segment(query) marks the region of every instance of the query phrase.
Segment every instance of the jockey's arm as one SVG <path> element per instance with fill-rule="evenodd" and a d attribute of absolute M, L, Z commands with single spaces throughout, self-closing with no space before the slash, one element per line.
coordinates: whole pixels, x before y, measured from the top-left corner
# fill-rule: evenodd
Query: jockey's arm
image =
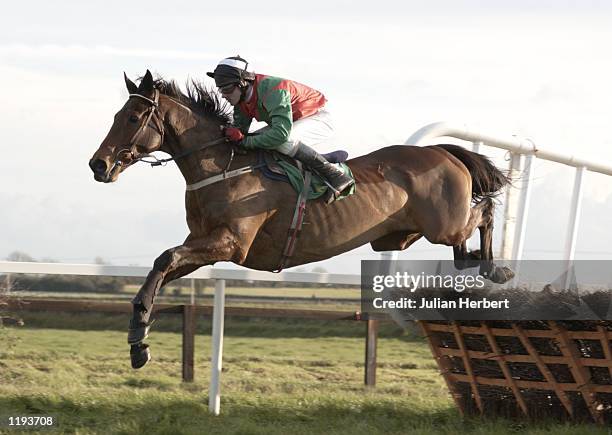
<path fill-rule="evenodd" d="M 266 97 L 263 103 L 264 109 L 269 113 L 269 128 L 264 133 L 254 136 L 247 137 L 242 141 L 242 145 L 246 148 L 250 149 L 254 148 L 275 149 L 287 141 L 293 125 L 293 117 L 291 105 L 291 97 L 288 91 L 280 88 L 269 93 Z"/>
<path fill-rule="evenodd" d="M 242 111 L 236 106 L 233 113 L 233 125 L 241 130 L 242 134 L 247 134 L 249 130 L 253 118 L 249 117 L 242 113 Z"/>

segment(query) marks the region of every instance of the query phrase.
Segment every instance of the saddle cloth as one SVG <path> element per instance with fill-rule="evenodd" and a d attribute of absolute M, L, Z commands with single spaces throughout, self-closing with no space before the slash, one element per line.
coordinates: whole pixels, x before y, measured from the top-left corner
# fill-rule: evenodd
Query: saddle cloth
<path fill-rule="evenodd" d="M 300 194 L 304 188 L 304 175 L 303 170 L 296 165 L 296 160 L 290 157 L 274 151 L 259 150 L 258 163 L 262 165 L 261 169 L 264 176 L 271 179 L 286 182 L 292 185 L 295 191 Z M 313 172 L 309 193 L 307 199 L 309 200 L 316 199 L 324 195 L 329 188 L 320 175 Z M 347 158 L 349 154 L 344 151 L 337 151 L 323 155 L 329 162 L 335 164 L 347 175 L 354 178 L 350 169 L 344 162 Z M 341 199 L 351 195 L 355 192 L 355 185 L 353 184 L 350 189 L 341 195 L 338 199 Z"/>

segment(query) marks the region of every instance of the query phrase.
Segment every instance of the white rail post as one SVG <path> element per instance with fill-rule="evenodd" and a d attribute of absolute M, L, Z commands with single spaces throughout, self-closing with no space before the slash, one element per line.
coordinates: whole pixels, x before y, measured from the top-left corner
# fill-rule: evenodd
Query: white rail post
<path fill-rule="evenodd" d="M 380 253 L 380 260 L 383 261 L 393 261 L 397 259 L 397 251 L 384 251 Z"/>
<path fill-rule="evenodd" d="M 476 153 L 480 153 L 480 147 L 484 145 L 482 141 L 476 141 L 472 142 L 472 151 Z"/>
<path fill-rule="evenodd" d="M 466 246 L 470 251 L 470 249 L 475 250 L 480 250 L 479 232 L 477 228 L 474 232 L 466 242 Z M 485 144 L 481 141 L 472 141 L 472 151 L 475 153 L 480 153 L 481 147 Z"/>
<path fill-rule="evenodd" d="M 513 249 L 513 245 L 515 233 L 517 217 L 518 199 L 518 189 L 512 186 L 509 186 L 506 191 L 506 195 L 502 243 L 500 257 L 503 259 L 508 260 L 512 259 Z M 510 155 L 509 173 L 510 177 L 514 179 L 520 173 L 521 159 L 521 155 L 517 153 L 511 152 Z"/>
<path fill-rule="evenodd" d="M 532 179 L 534 168 L 534 155 L 527 155 L 525 159 L 524 168 L 522 173 L 523 181 L 519 203 L 518 216 L 513 247 L 512 259 L 517 261 L 522 259 L 527 220 L 528 216 L 532 184 Z"/>
<path fill-rule="evenodd" d="M 582 188 L 584 175 L 586 171 L 586 167 L 582 166 L 576 168 L 574 182 L 572 197 L 567 235 L 565 247 L 565 259 L 567 263 L 566 269 L 567 269 L 565 288 L 568 289 L 571 283 L 571 275 L 570 270 L 574 259 L 578 228 L 579 224 L 583 190 Z"/>
<path fill-rule="evenodd" d="M 214 303 L 212 325 L 212 344 L 211 367 L 211 377 L 209 391 L 209 411 L 215 415 L 219 415 L 220 411 L 220 381 L 222 366 L 223 342 L 224 318 L 225 288 L 225 279 L 216 279 L 215 285 Z"/>
<path fill-rule="evenodd" d="M 398 256 L 398 251 L 384 251 L 380 253 L 380 261 L 388 261 L 392 262 L 397 260 Z M 395 271 L 394 265 L 393 263 L 389 263 L 389 268 L 384 271 L 379 271 L 388 275 L 392 275 Z"/>
<path fill-rule="evenodd" d="M 524 168 L 522 172 L 522 184 L 518 206 L 514 238 L 512 246 L 512 259 L 514 263 L 512 267 L 515 274 L 514 278 L 507 283 L 504 288 L 509 289 L 517 287 L 520 283 L 520 270 L 524 244 L 531 192 L 532 182 L 531 184 L 534 167 L 534 155 L 525 155 Z"/>
<path fill-rule="evenodd" d="M 583 176 L 586 171 L 586 167 L 577 167 L 575 172 L 574 183 L 568 228 L 568 231 L 565 248 L 565 259 L 570 263 L 574 258 L 577 236 L 577 232 L 579 223 L 583 189 L 582 190 Z"/>

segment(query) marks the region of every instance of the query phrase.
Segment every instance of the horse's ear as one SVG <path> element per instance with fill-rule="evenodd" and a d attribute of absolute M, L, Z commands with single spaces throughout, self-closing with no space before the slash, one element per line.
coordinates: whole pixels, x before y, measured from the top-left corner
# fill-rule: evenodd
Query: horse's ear
<path fill-rule="evenodd" d="M 133 94 L 137 92 L 138 88 L 135 83 L 128 78 L 125 72 L 124 73 L 124 78 L 128 92 L 131 94 Z"/>
<path fill-rule="evenodd" d="M 147 70 L 140 84 L 139 89 L 145 92 L 152 92 L 154 88 L 154 83 L 153 78 L 151 73 L 147 68 Z"/>

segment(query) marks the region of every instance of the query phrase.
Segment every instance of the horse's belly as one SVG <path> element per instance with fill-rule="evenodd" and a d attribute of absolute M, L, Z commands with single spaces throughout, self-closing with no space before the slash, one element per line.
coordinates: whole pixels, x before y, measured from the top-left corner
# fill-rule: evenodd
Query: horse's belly
<path fill-rule="evenodd" d="M 411 223 L 405 208 L 408 196 L 405 189 L 391 183 L 365 183 L 360 185 L 356 194 L 331 205 L 327 205 L 319 201 L 308 203 L 301 233 L 295 242 L 296 246 L 294 254 L 289 262 L 291 266 L 320 261 L 354 249 L 392 232 L 408 228 Z M 277 268 L 280 262 L 282 253 L 288 240 L 288 231 L 294 210 L 287 210 L 277 213 L 261 230 L 255 240 L 243 265 L 255 269 L 268 270 Z"/>

